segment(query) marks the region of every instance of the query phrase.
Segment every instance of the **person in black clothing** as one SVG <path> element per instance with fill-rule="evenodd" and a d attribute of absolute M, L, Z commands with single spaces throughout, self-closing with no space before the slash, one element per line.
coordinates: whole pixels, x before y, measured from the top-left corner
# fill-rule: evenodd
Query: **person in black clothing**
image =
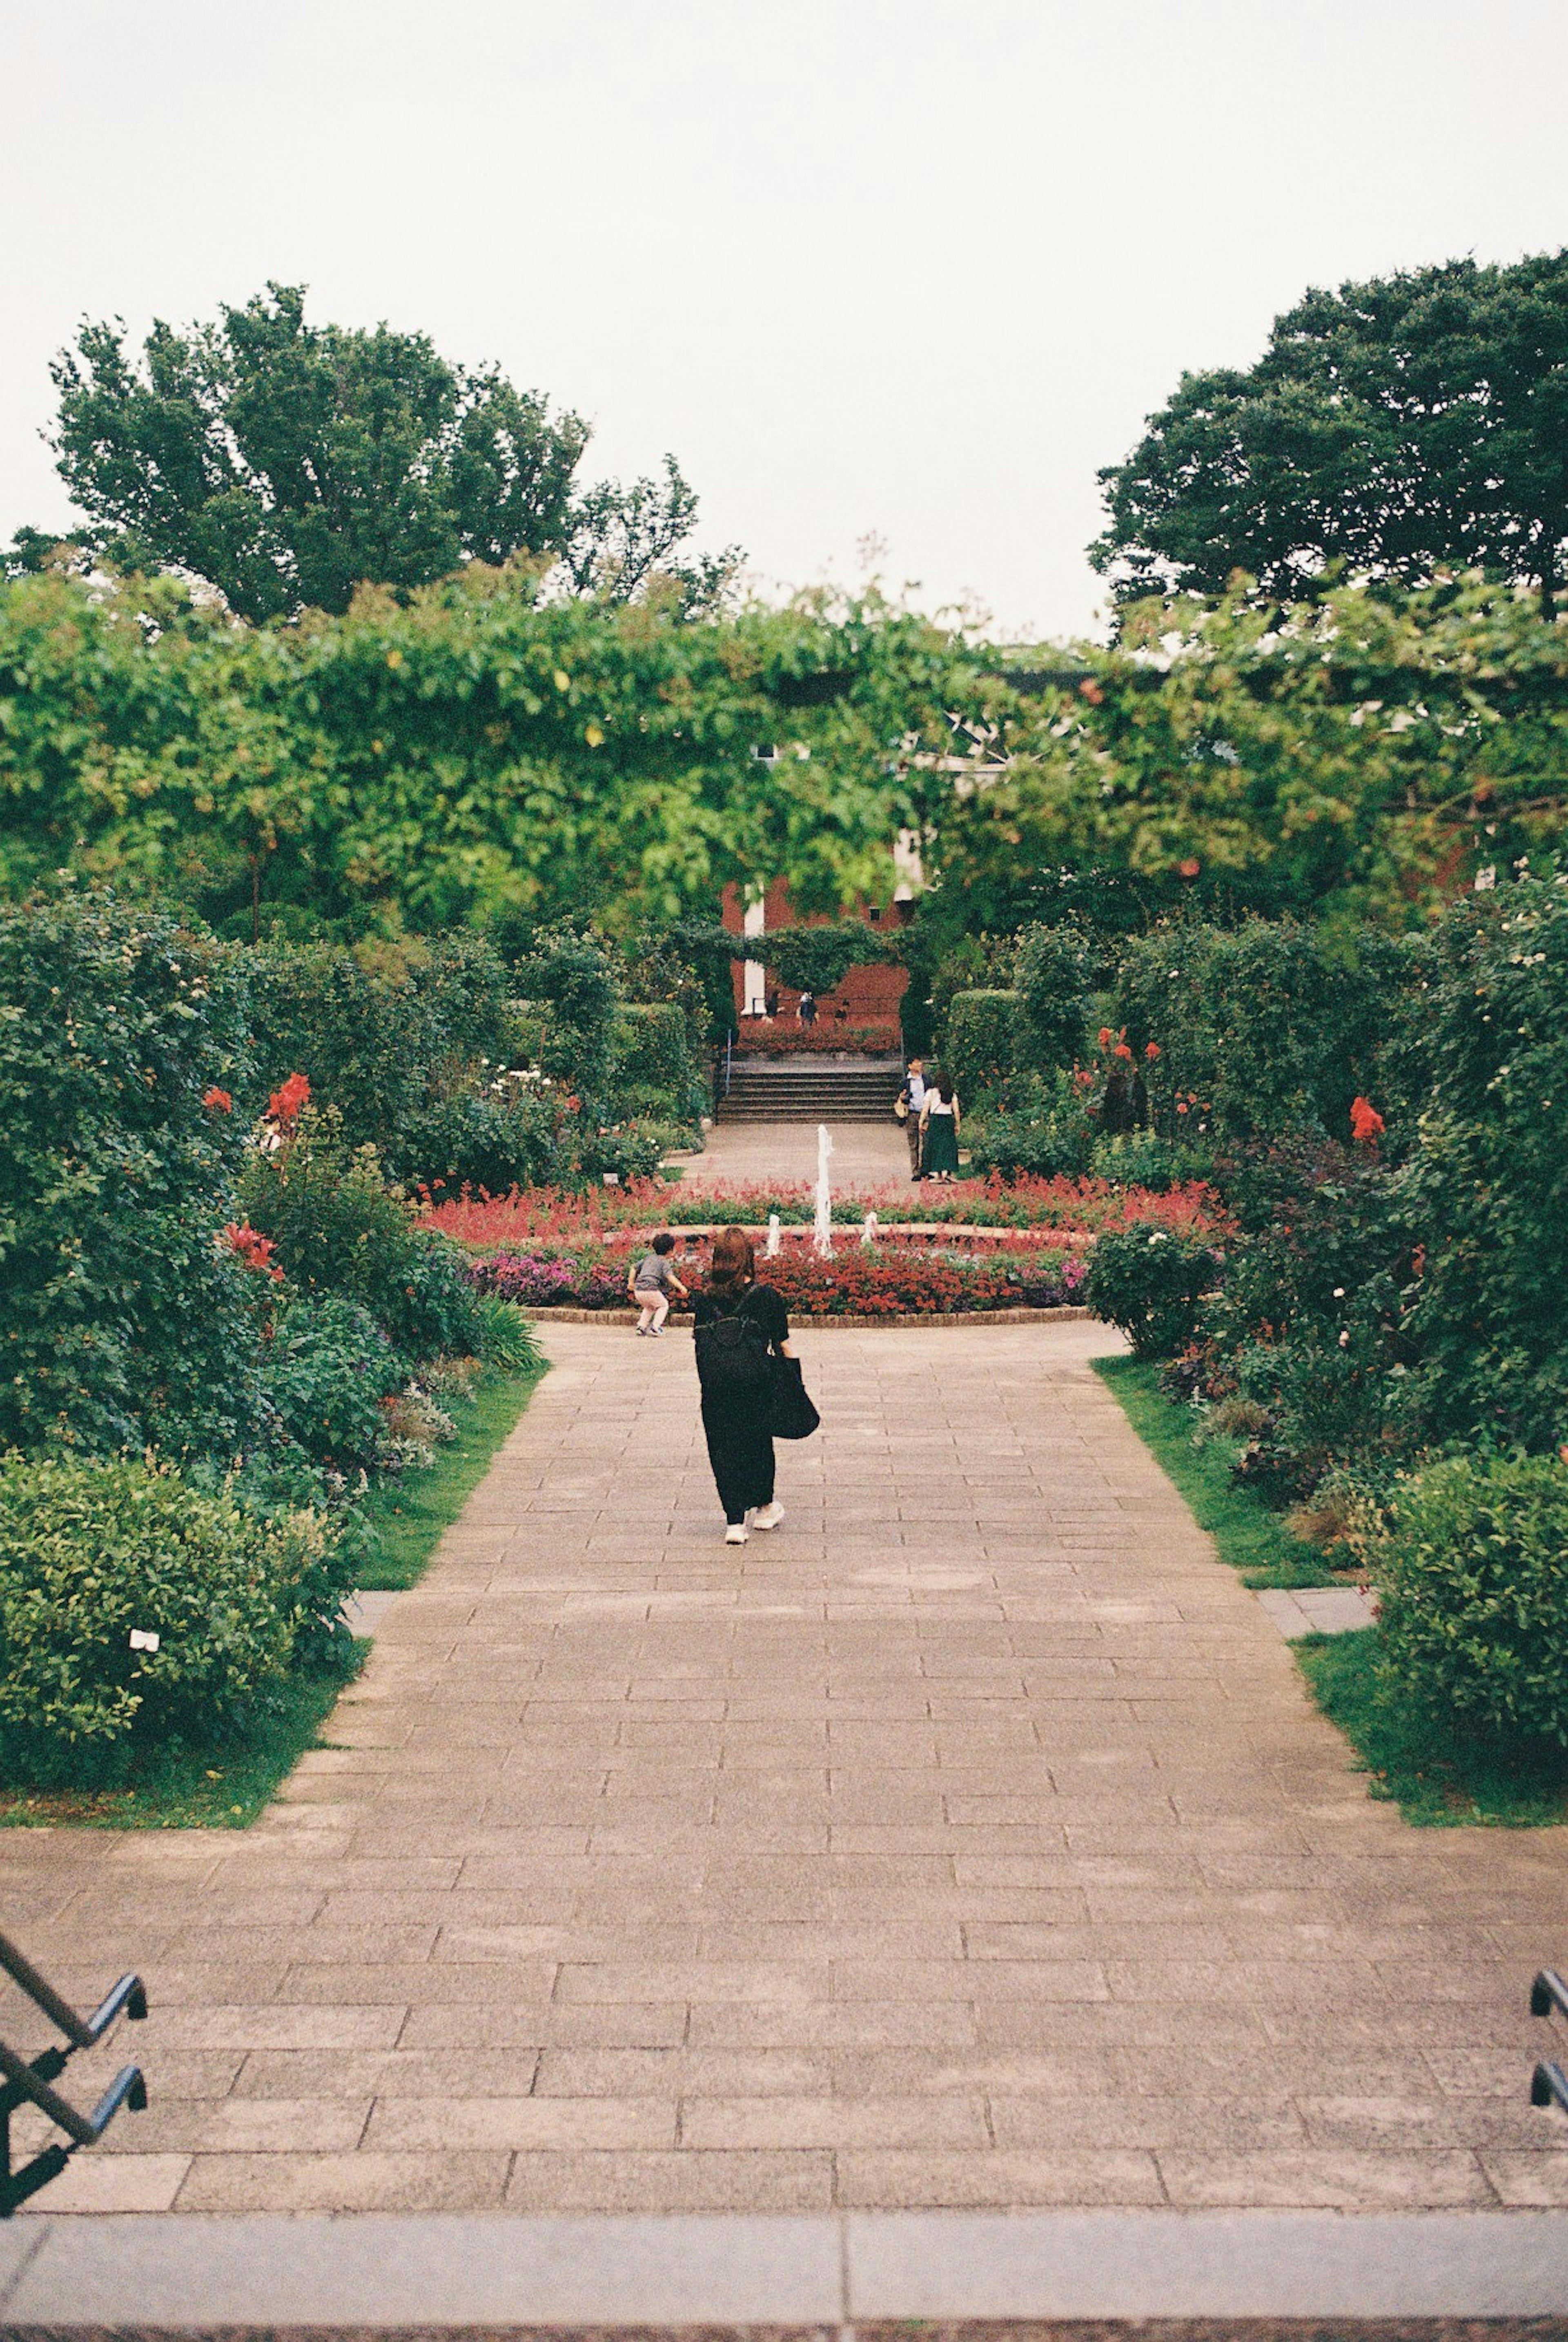
<path fill-rule="evenodd" d="M 707 1286 L 695 1296 L 694 1315 L 702 1397 L 701 1411 L 711 1466 L 726 1519 L 725 1544 L 743 1545 L 748 1540 L 747 1514 L 754 1529 L 771 1532 L 784 1519 L 784 1508 L 774 1498 L 774 1449 L 769 1421 L 768 1352 L 790 1357 L 788 1316 L 776 1290 L 756 1281 L 754 1248 L 741 1228 L 725 1227 L 715 1237 Z M 724 1349 L 742 1353 L 734 1363 L 719 1355 L 711 1332 L 725 1321 L 739 1321 L 740 1335 L 725 1337 Z"/>

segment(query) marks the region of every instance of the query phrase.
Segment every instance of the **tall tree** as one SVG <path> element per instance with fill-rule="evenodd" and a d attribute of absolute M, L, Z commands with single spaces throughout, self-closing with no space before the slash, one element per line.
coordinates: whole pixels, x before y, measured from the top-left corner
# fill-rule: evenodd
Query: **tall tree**
<path fill-rule="evenodd" d="M 235 611 L 257 621 L 309 606 L 341 614 L 362 582 L 408 591 L 448 575 L 470 558 L 498 565 L 519 553 L 543 556 L 574 589 L 623 601 L 649 591 L 654 570 L 671 570 L 678 594 L 692 602 L 705 573 L 683 570 L 669 558 L 694 527 L 697 499 L 669 457 L 664 485 L 604 483 L 579 494 L 574 480 L 590 430 L 574 413 L 552 415 L 544 396 L 518 390 L 494 367 L 469 373 L 452 366 L 424 335 L 307 324 L 303 287 L 274 284 L 242 307 L 224 306 L 217 321 L 180 331 L 155 322 L 138 362 L 126 350 L 124 324 L 85 324 L 52 369 L 61 402 L 53 442 L 63 478 L 91 525 L 70 541 L 79 553 L 84 539 L 126 567 L 179 569 L 219 587 Z M 8 556 L 13 570 L 43 566 L 43 536 L 25 529 Z"/>
<path fill-rule="evenodd" d="M 1154 592 L 1222 593 L 1232 572 L 1245 570 L 1269 597 L 1294 598 L 1334 560 L 1367 576 L 1420 586 L 1442 568 L 1471 568 L 1537 587 L 1549 612 L 1568 563 L 1568 250 L 1502 267 L 1461 261 L 1308 295 L 1275 322 L 1264 356 L 1251 369 L 1187 374 L 1125 462 L 1101 473 L 1111 521 L 1089 555 L 1123 601 Z"/>

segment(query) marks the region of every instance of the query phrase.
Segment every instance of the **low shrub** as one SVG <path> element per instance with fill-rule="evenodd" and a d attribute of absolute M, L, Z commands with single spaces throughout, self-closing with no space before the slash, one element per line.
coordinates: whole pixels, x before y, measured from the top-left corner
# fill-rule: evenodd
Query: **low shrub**
<path fill-rule="evenodd" d="M 1051 1076 L 1027 1076 L 1012 1079 L 1004 1096 L 966 1117 L 965 1133 L 974 1174 L 1013 1181 L 1022 1177 L 1050 1180 L 1081 1178 L 1090 1172 L 1094 1150 L 1094 1132 L 1081 1097 L 1067 1075 Z"/>
<path fill-rule="evenodd" d="M 545 1360 L 529 1320 L 514 1305 L 494 1293 L 479 1293 L 476 1304 L 478 1355 L 486 1364 L 513 1374 L 542 1371 Z"/>
<path fill-rule="evenodd" d="M 1383 1681 L 1389 1691 L 1420 1712 L 1485 1738 L 1568 1746 L 1568 1465 L 1556 1456 L 1465 1457 L 1444 1459 L 1396 1486 L 1382 1529 L 1365 1551 L 1380 1588 Z"/>
<path fill-rule="evenodd" d="M 1212 1246 L 1173 1228 L 1143 1225 L 1101 1235 L 1090 1260 L 1083 1297 L 1095 1315 L 1116 1326 L 1128 1338 L 1136 1356 L 1147 1358 L 1169 1357 L 1193 1338 L 1203 1297 L 1214 1287 L 1220 1275 L 1220 1256 Z"/>
<path fill-rule="evenodd" d="M 347 1474 L 374 1465 L 384 1432 L 383 1402 L 402 1387 L 408 1370 L 367 1308 L 337 1294 L 298 1295 L 280 1311 L 264 1355 L 263 1386 L 285 1435 L 315 1462 Z"/>
<path fill-rule="evenodd" d="M 346 1151 L 333 1116 L 305 1110 L 294 1133 L 275 1153 L 252 1156 L 240 1184 L 240 1196 L 249 1226 L 274 1243 L 276 1264 L 290 1285 L 309 1295 L 336 1295 L 360 1303 L 371 1313 L 394 1346 L 411 1360 L 474 1348 L 476 1325 L 462 1254 L 448 1240 L 417 1225 L 410 1205 L 385 1180 L 373 1148 Z"/>
<path fill-rule="evenodd" d="M 1208 1150 L 1164 1138 L 1148 1130 L 1114 1133 L 1094 1142 L 1091 1166 L 1094 1176 L 1117 1186 L 1134 1186 L 1159 1193 L 1209 1176 L 1213 1166 Z"/>
<path fill-rule="evenodd" d="M 410 1114 L 387 1151 L 388 1166 L 396 1178 L 413 1187 L 455 1194 L 466 1187 L 479 1194 L 504 1195 L 512 1187 L 568 1182 L 577 1170 L 577 1116 L 565 1112 L 564 1100 L 553 1086 L 513 1084 L 436 1099 Z"/>
<path fill-rule="evenodd" d="M 205 1494 L 176 1470 L 150 1459 L 24 1459 L 14 1455 L 0 1464 L 0 1762 L 12 1780 L 84 1783 L 116 1778 L 137 1746 L 209 1738 L 241 1721 L 245 1707 L 286 1673 L 305 1626 L 342 1596 L 332 1566 L 332 1531 L 322 1514 L 304 1508 L 261 1518 L 242 1506 L 227 1486 Z"/>

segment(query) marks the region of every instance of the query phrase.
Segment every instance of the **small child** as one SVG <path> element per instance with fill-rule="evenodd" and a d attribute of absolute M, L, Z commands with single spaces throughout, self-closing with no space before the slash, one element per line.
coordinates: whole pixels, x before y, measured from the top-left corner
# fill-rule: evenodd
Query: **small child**
<path fill-rule="evenodd" d="M 683 1299 L 688 1297 L 688 1289 L 676 1276 L 671 1256 L 674 1250 L 675 1239 L 669 1232 L 662 1232 L 654 1238 L 652 1251 L 640 1261 L 629 1275 L 628 1285 L 632 1298 L 642 1313 L 635 1332 L 640 1336 L 661 1336 L 670 1306 L 671 1293 Z"/>

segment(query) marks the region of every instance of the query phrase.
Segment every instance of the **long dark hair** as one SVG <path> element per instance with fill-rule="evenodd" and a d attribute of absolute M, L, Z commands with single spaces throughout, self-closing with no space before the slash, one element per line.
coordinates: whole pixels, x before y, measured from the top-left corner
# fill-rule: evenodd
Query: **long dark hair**
<path fill-rule="evenodd" d="M 742 1228 L 725 1226 L 717 1235 L 714 1243 L 709 1279 L 710 1288 L 717 1295 L 732 1295 L 737 1293 L 754 1281 L 754 1247 Z"/>

